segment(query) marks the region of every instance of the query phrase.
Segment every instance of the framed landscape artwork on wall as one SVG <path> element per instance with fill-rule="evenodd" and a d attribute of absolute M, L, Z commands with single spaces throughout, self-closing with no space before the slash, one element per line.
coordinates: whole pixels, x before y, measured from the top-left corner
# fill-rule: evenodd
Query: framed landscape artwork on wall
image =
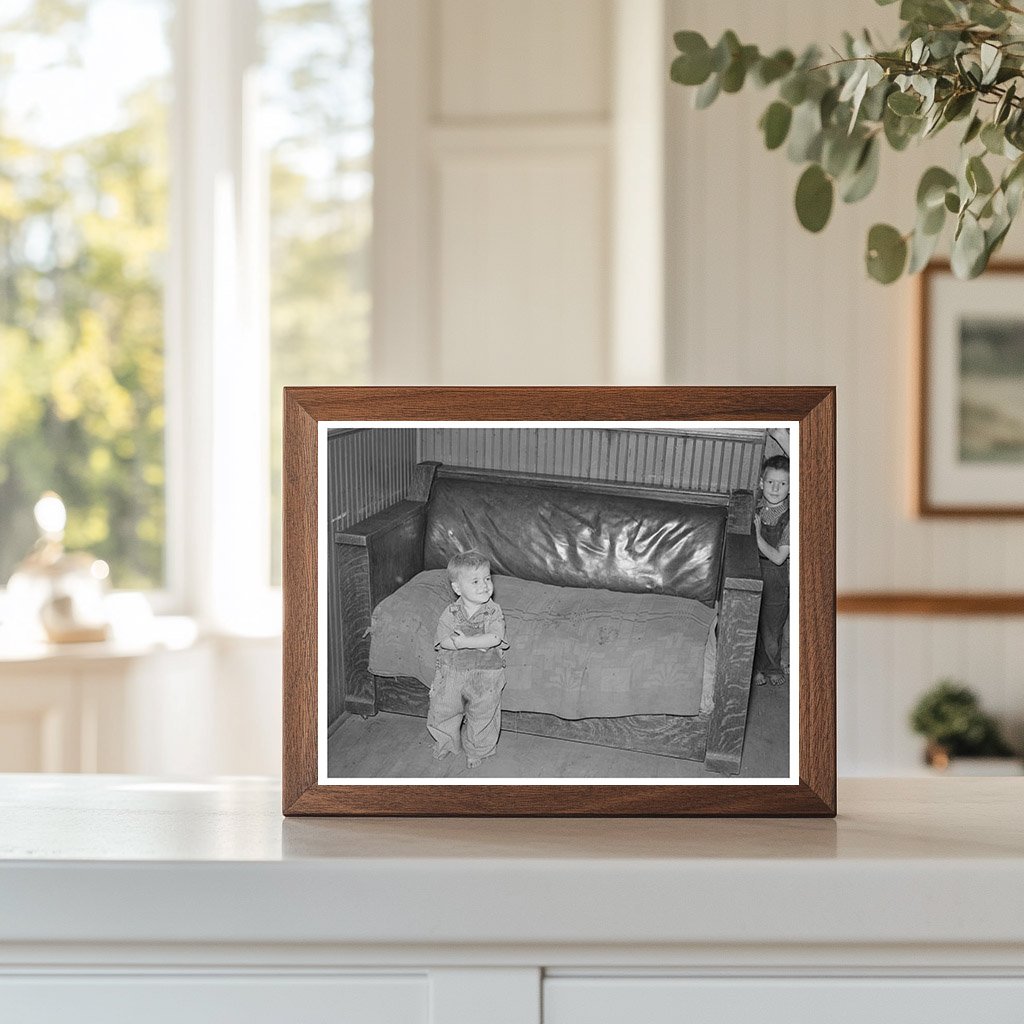
<path fill-rule="evenodd" d="M 834 635 L 834 392 L 830 389 L 542 389 L 300 388 L 285 393 L 285 814 L 536 815 L 833 814 L 835 810 Z"/>
<path fill-rule="evenodd" d="M 967 281 L 957 280 L 946 263 L 934 263 L 920 275 L 917 478 L 916 509 L 921 516 L 1024 516 L 1024 302 L 1024 264 L 991 264 L 982 277 Z"/>

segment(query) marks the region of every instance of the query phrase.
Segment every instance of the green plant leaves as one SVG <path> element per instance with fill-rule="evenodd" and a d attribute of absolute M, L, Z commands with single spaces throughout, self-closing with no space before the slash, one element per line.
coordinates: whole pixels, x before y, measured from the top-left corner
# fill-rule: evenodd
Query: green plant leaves
<path fill-rule="evenodd" d="M 823 229 L 829 220 L 833 204 L 834 192 L 832 181 L 818 164 L 811 164 L 803 173 L 799 179 L 795 195 L 795 206 L 798 218 L 804 228 L 815 233 Z"/>
<path fill-rule="evenodd" d="M 763 129 L 766 148 L 772 150 L 779 148 L 785 140 L 789 130 L 792 119 L 792 108 L 780 101 L 775 101 L 766 109 L 758 125 Z"/>
<path fill-rule="evenodd" d="M 985 233 L 976 217 L 966 210 L 954 238 L 951 255 L 951 266 L 955 275 L 963 280 L 976 276 L 984 267 L 987 257 Z"/>
<path fill-rule="evenodd" d="M 916 199 L 919 210 L 925 213 L 932 209 L 943 205 L 947 191 L 956 184 L 957 179 L 954 175 L 940 167 L 934 166 L 926 170 L 921 179 L 918 187 Z"/>
<path fill-rule="evenodd" d="M 880 166 L 879 152 L 880 148 L 877 137 L 871 137 L 863 144 L 857 161 L 850 176 L 844 185 L 841 195 L 844 203 L 855 203 L 867 196 L 873 188 L 877 180 Z"/>
<path fill-rule="evenodd" d="M 913 115 L 919 111 L 921 103 L 920 99 L 914 93 L 895 91 L 888 98 L 887 103 L 890 110 L 895 114 L 901 116 Z"/>
<path fill-rule="evenodd" d="M 901 40 L 891 50 L 877 49 L 868 33 L 844 34 L 830 57 L 812 45 L 797 58 L 787 48 L 765 55 L 727 29 L 713 48 L 699 32 L 683 31 L 674 36 L 679 55 L 672 63 L 671 79 L 694 88 L 697 108 L 708 107 L 722 93 L 739 92 L 747 83 L 772 88 L 775 94 L 757 121 L 767 150 L 784 150 L 789 160 L 804 166 L 793 197 L 798 220 L 808 231 L 821 231 L 830 219 L 836 195 L 848 204 L 866 197 L 878 183 L 883 144 L 898 152 L 962 119 L 965 125 L 957 175 L 940 167 L 929 167 L 918 184 L 913 229 L 905 235 L 887 224 L 876 224 L 868 234 L 867 268 L 872 278 L 887 284 L 905 271 L 918 272 L 933 256 L 950 213 L 957 219 L 951 251 L 955 272 L 967 277 L 981 272 L 1024 205 L 1024 12 L 1016 12 L 1006 0 L 900 0 Z M 897 0 L 876 0 L 881 7 Z"/>
<path fill-rule="evenodd" d="M 767 57 L 763 57 L 756 65 L 753 70 L 753 78 L 759 86 L 765 87 L 786 76 L 793 68 L 795 64 L 795 57 L 791 51 L 782 49 Z"/>
<path fill-rule="evenodd" d="M 907 259 L 907 243 L 898 230 L 887 224 L 876 224 L 869 231 L 867 242 L 866 267 L 869 274 L 873 279 L 883 284 L 890 284 L 901 276 Z"/>
<path fill-rule="evenodd" d="M 672 80 L 682 85 L 702 85 L 711 74 L 711 50 L 703 36 L 699 33 L 691 31 L 681 31 L 674 34 L 674 42 L 681 54 L 672 62 L 670 73 Z"/>

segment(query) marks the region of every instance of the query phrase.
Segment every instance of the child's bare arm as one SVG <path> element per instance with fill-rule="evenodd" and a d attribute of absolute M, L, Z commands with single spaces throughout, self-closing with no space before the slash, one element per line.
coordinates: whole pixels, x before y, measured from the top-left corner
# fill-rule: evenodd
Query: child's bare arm
<path fill-rule="evenodd" d="M 754 517 L 756 535 L 759 551 L 763 556 L 767 558 L 775 564 L 780 565 L 789 558 L 790 546 L 786 544 L 775 547 L 767 543 L 763 538 L 761 534 L 761 525 L 759 516 Z"/>

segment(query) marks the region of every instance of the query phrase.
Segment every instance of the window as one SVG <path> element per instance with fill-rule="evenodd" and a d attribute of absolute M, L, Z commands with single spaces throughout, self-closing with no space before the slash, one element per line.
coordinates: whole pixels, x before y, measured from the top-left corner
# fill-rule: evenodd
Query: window
<path fill-rule="evenodd" d="M 0 14 L 0 519 L 0 587 L 36 539 L 31 509 L 43 490 L 58 490 L 68 506 L 67 547 L 88 550 L 109 562 L 114 587 L 172 592 L 175 607 L 232 628 L 255 618 L 253 594 L 270 605 L 280 557 L 280 389 L 285 384 L 365 382 L 368 367 L 372 174 L 372 42 L 369 0 L 8 0 Z"/>
<path fill-rule="evenodd" d="M 171 82 L 170 3 L 165 0 L 85 0 L 77 4 L 16 0 L 6 3 L 0 21 L 0 399 L 0 584 L 36 540 L 32 509 L 43 490 L 57 489 L 69 507 L 67 546 L 91 551 L 108 561 L 116 587 L 157 588 L 163 585 L 165 524 L 163 268 L 168 236 L 168 121 Z"/>
<path fill-rule="evenodd" d="M 270 363 L 271 489 L 271 564 L 275 582 L 279 582 L 280 547 L 281 388 L 286 385 L 367 383 L 370 312 L 369 250 L 372 212 L 372 47 L 369 0 L 329 0 L 315 4 L 301 0 L 263 0 L 262 38 L 263 56 L 262 118 L 264 142 L 269 158 Z"/>

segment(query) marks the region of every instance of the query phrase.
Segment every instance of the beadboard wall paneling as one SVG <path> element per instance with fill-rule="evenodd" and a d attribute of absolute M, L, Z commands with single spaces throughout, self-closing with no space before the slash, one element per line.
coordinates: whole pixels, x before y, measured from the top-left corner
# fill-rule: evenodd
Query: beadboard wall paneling
<path fill-rule="evenodd" d="M 332 584 L 328 586 L 328 721 L 333 722 L 344 708 L 342 637 L 340 613 L 336 600 L 340 590 L 336 576 L 336 551 L 332 534 L 388 507 L 405 496 L 409 488 L 416 459 L 417 440 L 415 428 L 375 428 L 329 430 L 327 444 L 328 474 L 328 577 Z"/>
<path fill-rule="evenodd" d="M 684 434 L 608 429 L 574 428 L 469 428 L 442 429 L 420 428 L 420 459 L 453 465 L 631 483 L 723 494 L 735 489 L 755 490 L 764 448 L 764 431 L 745 431 L 733 437 L 704 434 Z"/>
<path fill-rule="evenodd" d="M 915 285 L 909 278 L 886 288 L 868 280 L 862 264 L 868 227 L 881 220 L 910 230 L 918 179 L 927 166 L 948 161 L 961 133 L 952 130 L 898 155 L 883 149 L 880 187 L 856 206 L 837 201 L 830 224 L 817 236 L 802 230 L 794 215 L 792 197 L 801 168 L 763 146 L 756 122 L 774 94 L 749 87 L 736 96 L 721 95 L 705 112 L 692 109 L 692 91 L 666 85 L 666 309 L 668 382 L 691 384 L 836 384 L 838 391 L 838 579 L 840 591 L 1024 591 L 1024 525 L 1019 521 L 924 521 L 910 512 L 913 451 Z M 1020 672 L 1024 618 L 914 619 L 865 616 L 839 621 L 839 767 L 842 774 L 902 774 L 917 770 L 918 744 L 906 725 L 906 713 L 916 696 L 942 676 L 958 677 L 977 689 L 990 709 L 1012 724 L 1024 716 L 1024 687 Z M 714 43 L 727 27 L 764 49 L 839 41 L 842 30 L 870 27 L 877 41 L 896 37 L 896 7 L 879 8 L 865 0 L 783 0 L 758 5 L 745 0 L 667 0 L 666 67 L 672 30 L 696 28 Z M 1014 258 L 1024 253 L 1022 228 L 1013 227 L 1003 253 Z"/>

